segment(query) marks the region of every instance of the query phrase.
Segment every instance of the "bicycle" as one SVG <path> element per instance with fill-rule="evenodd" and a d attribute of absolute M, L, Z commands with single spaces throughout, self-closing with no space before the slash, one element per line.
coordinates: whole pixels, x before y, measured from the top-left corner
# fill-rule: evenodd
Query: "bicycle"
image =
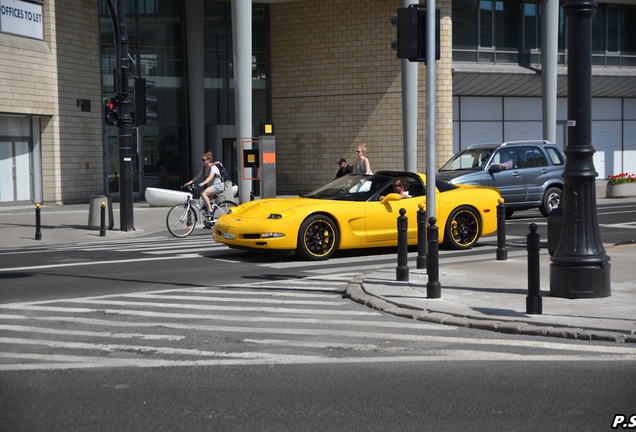
<path fill-rule="evenodd" d="M 205 208 L 201 203 L 201 198 L 197 199 L 193 199 L 193 192 L 198 187 L 191 183 L 190 185 L 185 185 L 181 188 L 188 192 L 185 203 L 176 205 L 169 210 L 166 219 L 167 228 L 172 235 L 179 238 L 184 238 L 191 234 L 196 226 L 200 216 L 205 229 L 212 229 L 220 216 L 228 213 L 229 208 L 236 206 L 235 202 L 228 200 L 217 203 L 211 199 L 211 204 L 212 210 L 211 215 L 207 214 Z"/>

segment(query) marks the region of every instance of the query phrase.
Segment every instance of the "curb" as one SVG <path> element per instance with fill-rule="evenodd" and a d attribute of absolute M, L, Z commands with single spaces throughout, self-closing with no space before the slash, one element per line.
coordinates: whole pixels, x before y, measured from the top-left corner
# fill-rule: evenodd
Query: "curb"
<path fill-rule="evenodd" d="M 383 299 L 370 294 L 365 291 L 362 285 L 366 275 L 360 275 L 348 283 L 343 296 L 372 309 L 397 316 L 426 322 L 491 331 L 509 334 L 516 334 L 530 336 L 540 336 L 588 341 L 604 341 L 620 343 L 636 343 L 636 335 L 631 335 L 624 333 L 571 327 L 551 326 L 540 326 L 521 321 L 501 321 L 454 315 L 450 313 L 410 308 Z"/>

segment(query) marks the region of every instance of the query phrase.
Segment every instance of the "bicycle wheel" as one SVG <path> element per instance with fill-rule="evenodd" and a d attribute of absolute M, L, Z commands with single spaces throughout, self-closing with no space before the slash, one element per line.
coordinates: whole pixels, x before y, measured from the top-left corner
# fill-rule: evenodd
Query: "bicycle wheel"
<path fill-rule="evenodd" d="M 229 208 L 237 206 L 236 202 L 231 201 L 227 200 L 220 203 L 219 203 L 214 206 L 213 218 L 215 221 L 221 216 L 228 213 Z"/>
<path fill-rule="evenodd" d="M 188 236 L 195 228 L 197 220 L 196 212 L 193 208 L 187 205 L 176 205 L 168 212 L 166 220 L 167 227 L 169 231 L 173 236 L 181 238 Z"/>

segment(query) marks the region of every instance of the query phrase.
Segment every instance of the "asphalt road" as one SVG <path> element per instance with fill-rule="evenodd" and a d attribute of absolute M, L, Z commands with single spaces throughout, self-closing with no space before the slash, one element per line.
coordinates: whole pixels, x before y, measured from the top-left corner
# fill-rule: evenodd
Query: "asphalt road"
<path fill-rule="evenodd" d="M 395 250 L 342 252 L 328 262 L 308 263 L 289 258 L 252 254 L 209 245 L 208 236 L 183 239 L 149 237 L 131 240 L 0 251 L 0 431 L 152 431 L 415 430 L 554 430 L 591 431 L 610 430 L 615 414 L 636 415 L 636 348 L 629 346 L 502 334 L 408 320 L 372 310 L 341 297 L 344 287 L 358 273 L 395 264 Z M 614 206 L 598 210 L 604 243 L 633 240 L 633 207 Z M 546 219 L 520 212 L 509 221 L 510 242 L 522 241 L 529 222 L 543 223 Z M 440 261 L 463 254 L 494 254 L 493 239 L 483 239 L 483 245 L 470 252 L 441 252 Z"/>

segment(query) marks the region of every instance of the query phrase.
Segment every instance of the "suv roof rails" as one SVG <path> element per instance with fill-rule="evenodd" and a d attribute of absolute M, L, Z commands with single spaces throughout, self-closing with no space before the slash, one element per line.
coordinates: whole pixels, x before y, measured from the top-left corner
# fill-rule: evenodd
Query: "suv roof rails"
<path fill-rule="evenodd" d="M 534 143 L 534 144 L 538 143 L 547 144 L 553 144 L 549 141 L 545 140 L 518 140 L 514 141 L 509 141 L 502 143 L 502 146 L 524 144 Z"/>
<path fill-rule="evenodd" d="M 490 147 L 494 148 L 499 147 L 504 147 L 510 145 L 534 144 L 540 143 L 542 144 L 553 145 L 555 144 L 547 140 L 542 140 L 538 139 L 536 140 L 521 140 L 509 141 L 494 143 L 479 143 L 468 145 L 467 149 L 473 148 L 486 147 Z"/>

